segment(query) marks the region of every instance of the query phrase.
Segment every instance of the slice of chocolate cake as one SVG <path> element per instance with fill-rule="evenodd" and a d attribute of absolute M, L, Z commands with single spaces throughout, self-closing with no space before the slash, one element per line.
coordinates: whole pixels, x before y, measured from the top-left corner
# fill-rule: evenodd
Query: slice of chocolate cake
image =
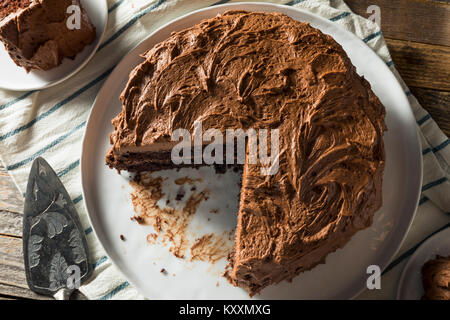
<path fill-rule="evenodd" d="M 121 96 L 123 109 L 113 121 L 114 131 L 110 137 L 112 146 L 105 159 L 111 168 L 135 171 L 177 167 L 171 160 L 170 152 L 175 144 L 170 138 L 175 129 L 184 128 L 193 135 L 196 122 L 202 122 L 202 130 L 215 129 L 223 133 L 230 129 L 277 129 L 279 133 L 278 171 L 262 175 L 263 163 L 250 161 L 249 143 L 245 160 L 234 248 L 229 258 L 230 264 L 226 274 L 231 284 L 245 288 L 252 296 L 268 285 L 291 279 L 300 273 L 324 262 L 328 254 L 345 245 L 357 231 L 371 226 L 374 213 L 381 207 L 382 178 L 385 158 L 383 141 L 385 110 L 364 78 L 360 77 L 341 46 L 330 37 L 305 23 L 298 22 L 283 14 L 230 11 L 174 34 L 144 54 L 144 62 L 131 72 L 129 81 Z"/>
<path fill-rule="evenodd" d="M 445 257 L 437 255 L 435 259 L 431 259 L 424 264 L 421 271 L 422 275 L 422 282 L 425 293 L 422 298 L 422 300 L 450 300 L 450 256 Z"/>
<path fill-rule="evenodd" d="M 29 71 L 33 69 L 40 70 L 49 70 L 61 64 L 63 58 L 67 57 L 72 59 L 96 38 L 96 31 L 79 0 L 0 0 L 0 38 L 13 61 L 18 65 Z M 67 9 L 71 6 L 75 6 L 80 9 L 79 26 L 68 26 L 67 19 L 78 12 Z"/>

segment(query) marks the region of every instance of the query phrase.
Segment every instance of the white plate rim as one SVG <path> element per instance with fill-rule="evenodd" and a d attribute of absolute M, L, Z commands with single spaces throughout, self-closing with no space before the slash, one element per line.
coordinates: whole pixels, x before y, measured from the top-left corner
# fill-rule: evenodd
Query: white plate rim
<path fill-rule="evenodd" d="M 96 44 L 89 55 L 85 59 L 82 63 L 77 66 L 73 71 L 69 73 L 65 76 L 57 80 L 48 83 L 43 85 L 38 86 L 16 87 L 18 86 L 12 87 L 5 86 L 0 84 L 0 89 L 14 91 L 33 91 L 46 89 L 57 85 L 67 80 L 75 75 L 83 69 L 89 62 L 94 56 L 97 53 L 98 49 L 101 45 L 107 30 L 108 18 L 109 17 L 107 0 L 101 0 L 103 4 L 103 17 L 104 23 L 102 27 L 103 29 Z M 98 1 L 100 0 L 93 0 Z"/>
<path fill-rule="evenodd" d="M 214 9 L 231 10 L 235 7 L 243 5 L 258 7 L 262 10 L 268 7 L 272 9 L 288 9 L 299 12 L 306 15 L 311 15 L 315 18 L 326 24 L 333 24 L 334 27 L 342 29 L 350 37 L 363 43 L 361 39 L 349 31 L 343 29 L 338 25 L 312 12 L 300 8 L 279 4 L 260 2 L 237 2 L 218 5 L 203 8 L 189 12 L 166 23 L 156 29 L 141 41 L 122 58 L 105 81 L 98 93 L 89 114 L 85 130 L 83 134 L 82 147 L 82 155 L 80 161 L 80 169 L 82 188 L 83 203 L 87 213 L 89 223 L 92 227 L 95 236 L 99 242 L 109 260 L 114 264 L 119 271 L 129 283 L 133 285 L 144 297 L 145 295 L 140 286 L 132 281 L 120 267 L 113 260 L 109 251 L 103 244 L 91 217 L 87 199 L 85 169 L 87 165 L 86 153 L 84 151 L 88 142 L 86 138 L 90 127 L 91 118 L 99 97 L 107 86 L 108 80 L 114 77 L 116 72 L 123 61 L 145 41 L 163 29 L 174 23 L 193 15 Z M 401 224 L 402 236 L 395 248 L 391 248 L 388 259 L 385 259 L 381 265 L 381 271 L 384 270 L 398 253 L 408 234 L 417 211 L 420 198 L 422 181 L 423 159 L 420 148 L 421 144 L 419 135 L 415 125 L 412 134 L 415 138 L 415 143 L 418 152 L 416 162 L 412 164 L 416 170 L 416 175 L 413 179 L 417 184 L 415 199 L 410 205 L 410 215 L 407 223 Z M 396 88 L 401 91 L 404 102 L 410 107 L 407 115 L 410 119 L 411 125 L 416 123 L 409 101 L 398 80 L 389 68 L 376 53 L 373 52 L 373 59 L 377 59 L 382 62 L 383 68 L 394 76 Z M 353 290 L 352 294 L 347 297 L 350 299 L 354 299 L 364 291 L 366 287 L 363 287 L 358 290 Z M 257 11 L 257 8 L 252 8 L 248 11 Z M 372 49 L 364 43 L 369 49 Z"/>
<path fill-rule="evenodd" d="M 410 257 L 407 262 L 402 271 L 400 279 L 398 283 L 396 299 L 399 300 L 403 300 L 406 298 L 402 297 L 403 287 L 406 283 L 408 276 L 412 270 L 411 271 L 412 266 L 417 259 L 419 259 L 422 254 L 422 251 L 426 249 L 429 244 L 433 243 L 439 239 L 446 232 L 450 232 L 450 226 L 447 224 L 443 229 L 437 232 L 423 242 L 419 246 Z M 429 260 L 425 260 L 424 263 Z"/>

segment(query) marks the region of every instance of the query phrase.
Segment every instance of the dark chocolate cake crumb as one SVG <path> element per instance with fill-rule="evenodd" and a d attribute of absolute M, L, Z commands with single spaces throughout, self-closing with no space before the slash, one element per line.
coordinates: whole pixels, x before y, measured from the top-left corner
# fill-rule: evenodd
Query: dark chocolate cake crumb
<path fill-rule="evenodd" d="M 137 223 L 142 224 L 144 223 L 144 218 L 140 216 L 134 216 L 130 218 L 132 221 L 136 221 Z"/>
<path fill-rule="evenodd" d="M 178 191 L 176 197 L 176 201 L 181 201 L 185 195 L 185 191 L 183 187 L 184 186 L 181 186 Z"/>

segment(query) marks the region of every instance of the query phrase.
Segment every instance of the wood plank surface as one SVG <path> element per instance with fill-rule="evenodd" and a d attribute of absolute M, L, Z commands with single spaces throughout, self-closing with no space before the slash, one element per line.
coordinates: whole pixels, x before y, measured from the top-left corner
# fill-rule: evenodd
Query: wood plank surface
<path fill-rule="evenodd" d="M 5 210 L 14 212 L 19 213 L 23 211 L 23 197 L 16 187 L 13 181 L 4 167 L 0 163 L 0 211 Z"/>
<path fill-rule="evenodd" d="M 386 41 L 396 68 L 397 68 L 403 79 L 408 86 L 420 87 L 425 88 L 444 91 L 450 91 L 450 47 L 446 46 L 434 45 L 420 43 L 409 41 L 398 40 L 387 38 Z"/>
<path fill-rule="evenodd" d="M 367 8 L 371 5 L 378 5 L 381 10 L 381 28 L 385 37 L 401 40 L 405 40 L 446 46 L 450 45 L 450 7 L 447 1 L 417 0 L 344 0 L 352 10 L 354 12 L 364 17 L 368 17 L 372 14 L 367 13 Z"/>
<path fill-rule="evenodd" d="M 53 298 L 40 295 L 33 292 L 28 288 L 25 275 L 22 251 L 22 239 L 18 237 L 12 237 L 0 235 L 0 298 L 21 298 L 45 300 L 52 300 Z M 71 296 L 71 300 L 83 300 L 87 298 L 79 292 L 77 291 Z"/>
<path fill-rule="evenodd" d="M 23 215 L 18 213 L 12 212 L 10 211 L 0 210 L 0 235 L 10 236 L 17 237 L 22 237 L 22 221 Z"/>
<path fill-rule="evenodd" d="M 450 92 L 444 92 L 432 90 L 416 87 L 410 87 L 410 89 L 413 94 L 418 100 L 421 105 L 428 111 L 439 126 L 448 137 L 450 137 Z"/>
<path fill-rule="evenodd" d="M 50 298 L 35 294 L 28 287 L 25 276 L 22 249 L 22 238 L 11 237 L 0 235 L 0 294 L 13 297 L 20 297 L 36 299 L 50 299 Z"/>

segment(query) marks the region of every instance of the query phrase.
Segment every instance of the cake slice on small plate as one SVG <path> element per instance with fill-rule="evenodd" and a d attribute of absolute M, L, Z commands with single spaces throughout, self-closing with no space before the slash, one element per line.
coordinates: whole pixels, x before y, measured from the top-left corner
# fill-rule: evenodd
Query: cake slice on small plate
<path fill-rule="evenodd" d="M 0 0 L 0 39 L 4 44 L 11 58 L 18 65 L 29 71 L 33 69 L 42 70 L 49 70 L 61 64 L 63 58 L 73 58 L 96 38 L 96 32 L 85 10 L 81 5 L 79 0 Z M 67 21 L 71 14 L 78 14 L 67 9 L 71 6 L 79 7 L 80 19 L 79 26 L 74 25 L 70 30 Z"/>
<path fill-rule="evenodd" d="M 426 262 L 423 266 L 421 270 L 422 276 L 422 283 L 425 293 L 422 297 L 422 300 L 450 300 L 450 256 L 444 256 L 436 255 L 435 259 L 431 259 Z"/>
<path fill-rule="evenodd" d="M 28 90 L 41 89 L 65 80 L 83 67 L 96 51 L 99 45 L 105 29 L 107 18 L 107 8 L 106 1 L 64 0 L 0 0 L 0 40 L 3 46 L 0 45 L 0 67 L 4 73 L 0 80 L 0 88 L 15 90 Z"/>

